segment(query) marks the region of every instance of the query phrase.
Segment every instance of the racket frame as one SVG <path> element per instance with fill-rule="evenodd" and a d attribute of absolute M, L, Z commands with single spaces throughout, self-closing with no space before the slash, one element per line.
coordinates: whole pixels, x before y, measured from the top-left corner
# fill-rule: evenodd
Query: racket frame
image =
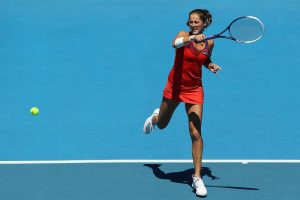
<path fill-rule="evenodd" d="M 261 20 L 254 16 L 241 16 L 243 17 L 239 17 L 232 21 L 223 31 L 218 34 L 212 35 L 205 38 L 204 41 L 205 41 L 218 38 L 223 38 L 228 39 L 241 43 L 251 43 L 256 41 L 263 37 L 265 29 L 264 26 L 263 22 Z M 248 41 L 239 40 L 231 36 L 230 29 L 231 25 L 238 20 L 243 18 L 251 18 L 259 22 L 263 30 L 261 36 L 254 40 Z M 222 35 L 223 33 L 227 31 L 227 29 L 230 36 Z"/>

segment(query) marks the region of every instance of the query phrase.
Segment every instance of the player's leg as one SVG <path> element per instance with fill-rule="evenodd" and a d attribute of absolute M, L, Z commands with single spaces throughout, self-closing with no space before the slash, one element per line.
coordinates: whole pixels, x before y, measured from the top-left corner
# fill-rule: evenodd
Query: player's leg
<path fill-rule="evenodd" d="M 196 194 L 201 196 L 205 196 L 207 193 L 206 189 L 201 179 L 202 156 L 203 150 L 203 143 L 201 129 L 202 119 L 203 109 L 203 105 L 201 104 L 185 104 L 186 111 L 188 116 L 190 137 L 191 137 L 192 142 L 192 153 L 194 166 L 195 170 L 195 174 L 193 176 L 193 186 L 196 190 Z"/>
<path fill-rule="evenodd" d="M 202 160 L 203 145 L 203 141 L 201 135 L 201 126 L 203 109 L 203 105 L 186 104 L 186 111 L 188 116 L 189 126 L 189 130 L 192 142 L 192 152 L 195 168 L 195 175 L 200 177 Z"/>
<path fill-rule="evenodd" d="M 167 99 L 163 97 L 159 111 L 159 114 L 155 116 L 154 115 L 153 121 L 154 125 L 155 123 L 159 129 L 162 129 L 166 127 L 170 121 L 171 118 L 175 110 L 179 104 L 179 102 L 174 100 Z"/>
<path fill-rule="evenodd" d="M 163 97 L 161 104 L 159 109 L 155 109 L 151 116 L 147 118 L 147 119 L 144 125 L 144 131 L 146 134 L 151 133 L 154 129 L 155 125 L 160 129 L 161 129 L 165 128 L 168 124 L 176 108 L 179 104 L 180 102 L 173 100 L 167 99 Z"/>

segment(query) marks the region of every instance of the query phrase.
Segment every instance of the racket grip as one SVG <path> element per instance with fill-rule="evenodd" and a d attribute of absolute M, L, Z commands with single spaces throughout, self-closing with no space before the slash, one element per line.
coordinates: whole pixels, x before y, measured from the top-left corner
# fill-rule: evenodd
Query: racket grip
<path fill-rule="evenodd" d="M 203 41 L 205 41 L 217 38 L 219 36 L 217 35 L 209 35 L 211 36 L 207 36 Z"/>

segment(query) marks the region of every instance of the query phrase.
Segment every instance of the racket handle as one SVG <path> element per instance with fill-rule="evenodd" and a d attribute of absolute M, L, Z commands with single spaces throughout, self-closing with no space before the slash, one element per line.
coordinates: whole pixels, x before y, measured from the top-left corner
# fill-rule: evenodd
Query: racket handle
<path fill-rule="evenodd" d="M 219 36 L 217 35 L 209 35 L 211 36 L 207 36 L 204 40 L 205 41 L 217 38 Z"/>

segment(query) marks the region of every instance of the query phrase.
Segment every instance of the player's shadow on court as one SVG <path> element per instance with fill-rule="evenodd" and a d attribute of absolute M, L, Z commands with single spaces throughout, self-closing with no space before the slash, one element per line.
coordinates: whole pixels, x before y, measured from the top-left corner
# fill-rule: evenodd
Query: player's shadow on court
<path fill-rule="evenodd" d="M 192 186 L 192 176 L 194 172 L 193 168 L 178 172 L 173 172 L 167 173 L 161 170 L 160 168 L 161 164 L 145 164 L 144 166 L 148 167 L 152 169 L 153 173 L 157 178 L 171 181 L 172 182 L 186 184 L 190 186 Z M 207 167 L 202 167 L 201 170 L 201 177 L 207 176 L 213 180 L 219 179 L 217 176 L 213 175 L 213 173 L 211 169 Z M 206 187 L 225 188 L 232 189 L 251 190 L 260 190 L 256 188 L 243 187 L 231 186 L 220 186 L 210 185 L 206 185 Z"/>
<path fill-rule="evenodd" d="M 170 180 L 172 182 L 185 184 L 192 185 L 192 176 L 194 172 L 194 170 L 193 168 L 178 172 L 174 172 L 166 173 L 160 169 L 161 164 L 145 164 L 144 166 L 151 168 L 155 177 L 159 178 L 160 179 Z M 219 178 L 213 175 L 211 170 L 207 167 L 202 167 L 201 170 L 201 177 L 206 176 L 210 177 L 212 180 L 219 179 Z"/>

